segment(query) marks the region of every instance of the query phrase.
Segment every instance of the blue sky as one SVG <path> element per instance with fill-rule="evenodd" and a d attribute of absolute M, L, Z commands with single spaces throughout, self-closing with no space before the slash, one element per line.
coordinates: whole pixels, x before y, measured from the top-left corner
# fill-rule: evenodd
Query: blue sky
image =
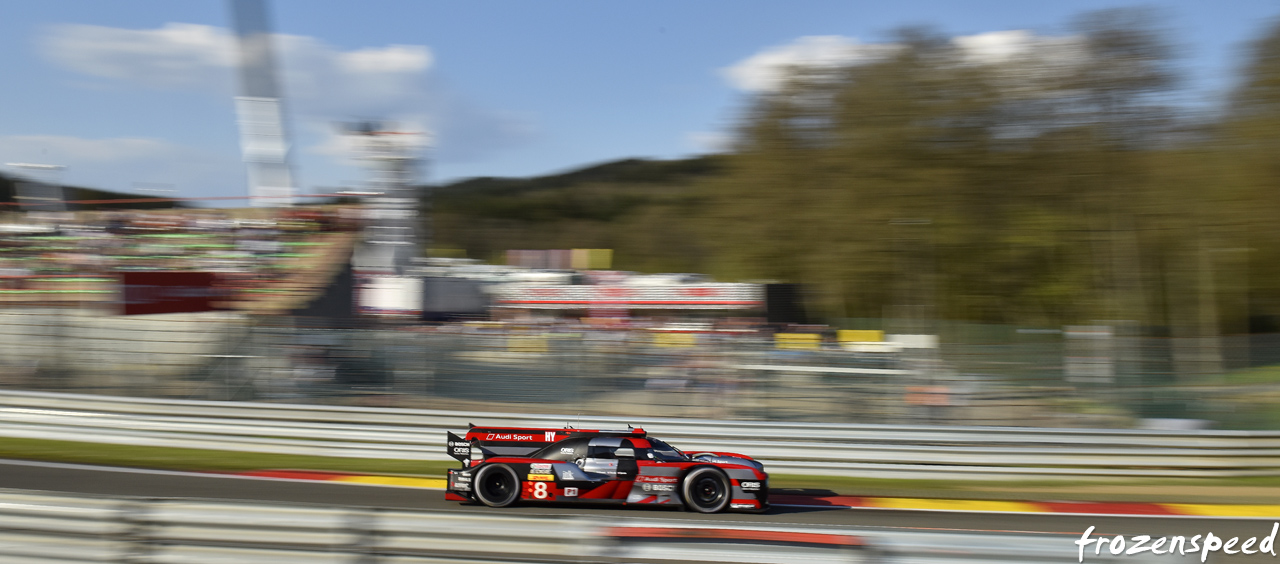
<path fill-rule="evenodd" d="M 723 142 L 750 96 L 768 84 L 769 62 L 810 53 L 856 53 L 861 45 L 885 42 L 895 28 L 925 24 L 955 38 L 1025 29 L 1031 37 L 1065 37 L 1072 18 L 1085 11 L 1136 4 L 1104 1 L 1032 2 L 1024 0 L 857 2 L 833 1 L 523 1 L 445 2 L 378 0 L 359 2 L 275 0 L 269 4 L 281 59 L 297 179 L 303 191 L 355 184 L 366 176 L 346 158 L 333 124 L 341 119 L 388 118 L 433 132 L 425 179 L 436 182 L 468 177 L 538 175 L 626 157 L 673 158 L 708 152 Z M 238 86 L 230 59 L 230 6 L 225 0 L 153 1 L 54 0 L 47 2 L 7 2 L 0 23 L 0 70 L 6 78 L 0 92 L 0 162 L 37 162 L 66 165 L 64 182 L 126 191 L 167 185 L 183 196 L 228 196 L 246 193 L 232 99 Z M 1257 37 L 1280 11 L 1275 0 L 1183 1 L 1145 3 L 1161 10 L 1180 52 L 1192 99 L 1207 100 L 1231 86 L 1247 42 Z"/>

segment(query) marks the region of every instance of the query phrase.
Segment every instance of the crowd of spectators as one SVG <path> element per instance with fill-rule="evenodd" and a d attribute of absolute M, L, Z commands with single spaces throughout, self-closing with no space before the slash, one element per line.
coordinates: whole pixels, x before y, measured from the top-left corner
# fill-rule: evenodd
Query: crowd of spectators
<path fill-rule="evenodd" d="M 323 244 L 314 234 L 357 229 L 357 218 L 348 208 L 317 207 L 302 208 L 231 210 L 104 211 L 15 215 L 0 225 L 0 273 L 9 288 L 22 288 L 29 280 L 53 277 L 104 278 L 124 271 L 201 271 L 222 273 L 228 280 L 252 281 L 277 279 L 290 267 L 289 259 L 304 257 Z"/>

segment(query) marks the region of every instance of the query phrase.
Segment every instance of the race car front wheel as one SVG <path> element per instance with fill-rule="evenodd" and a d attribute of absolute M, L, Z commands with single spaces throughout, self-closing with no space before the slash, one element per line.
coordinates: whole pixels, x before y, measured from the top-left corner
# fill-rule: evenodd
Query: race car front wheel
<path fill-rule="evenodd" d="M 714 513 L 724 510 L 730 502 L 731 494 L 730 484 L 726 475 L 718 469 L 710 467 L 701 467 L 693 470 L 685 478 L 682 488 L 682 494 L 688 508 L 701 513 Z"/>
<path fill-rule="evenodd" d="M 520 482 L 514 470 L 505 465 L 498 464 L 483 467 L 477 474 L 474 485 L 475 496 L 484 504 L 491 507 L 503 507 L 513 504 L 519 497 Z"/>

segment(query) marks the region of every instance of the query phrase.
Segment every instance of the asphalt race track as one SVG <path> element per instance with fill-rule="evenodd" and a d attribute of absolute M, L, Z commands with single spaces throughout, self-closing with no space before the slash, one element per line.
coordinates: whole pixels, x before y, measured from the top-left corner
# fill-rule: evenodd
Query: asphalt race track
<path fill-rule="evenodd" d="M 728 514 L 706 515 L 661 508 L 633 508 L 533 505 L 496 509 L 445 501 L 441 490 L 304 481 L 293 481 L 245 477 L 11 461 L 0 461 L 0 488 L 104 495 L 161 498 L 195 498 L 257 502 L 278 502 L 426 510 L 440 510 L 533 515 L 589 515 L 593 517 L 625 516 L 667 519 L 711 520 L 742 525 L 824 526 L 952 532 L 1050 533 L 1063 535 L 1066 548 L 1090 526 L 1096 526 L 1094 537 L 1116 535 L 1189 536 L 1211 532 L 1221 537 L 1251 537 L 1268 535 L 1274 519 L 1077 515 L 833 508 L 801 506 L 774 506 L 767 514 Z M 1255 557 L 1218 555 L 1217 561 L 1260 561 Z M 1267 555 L 1268 561 L 1280 561 Z"/>

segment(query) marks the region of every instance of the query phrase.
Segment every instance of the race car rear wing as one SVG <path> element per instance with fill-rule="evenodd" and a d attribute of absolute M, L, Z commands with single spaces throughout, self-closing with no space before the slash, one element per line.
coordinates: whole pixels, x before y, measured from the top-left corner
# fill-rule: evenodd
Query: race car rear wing
<path fill-rule="evenodd" d="M 622 436 L 645 437 L 644 429 L 633 428 L 623 431 L 584 430 L 570 428 L 558 429 L 536 428 L 504 428 L 476 427 L 472 426 L 463 438 L 448 432 L 447 450 L 448 454 L 466 465 L 495 456 L 506 456 L 521 457 L 528 456 L 549 445 L 567 438 L 584 435 L 601 436 Z"/>
<path fill-rule="evenodd" d="M 450 456 L 465 464 L 469 464 L 495 456 L 527 456 L 536 452 L 546 446 L 569 436 L 569 431 L 533 429 L 483 428 L 473 426 L 464 437 L 459 437 L 451 432 L 447 433 L 447 451 Z"/>
<path fill-rule="evenodd" d="M 465 464 L 471 460 L 472 454 L 472 443 L 457 436 L 451 432 L 447 432 L 447 443 L 446 448 L 449 455 Z"/>

